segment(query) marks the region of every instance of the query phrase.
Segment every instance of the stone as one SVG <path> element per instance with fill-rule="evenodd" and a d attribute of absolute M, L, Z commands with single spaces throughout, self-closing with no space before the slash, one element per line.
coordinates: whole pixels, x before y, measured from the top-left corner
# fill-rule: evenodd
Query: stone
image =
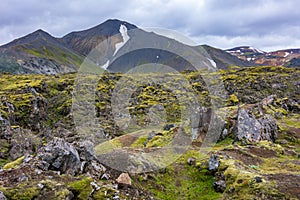
<path fill-rule="evenodd" d="M 283 140 L 279 141 L 279 143 L 284 145 L 288 144 L 288 141 L 285 139 L 281 139 Z"/>
<path fill-rule="evenodd" d="M 9 152 L 9 158 L 12 160 L 14 160 L 22 156 L 27 154 L 31 154 L 35 153 L 35 150 L 39 148 L 41 145 L 41 139 L 39 138 L 31 132 L 31 130 L 21 128 L 17 128 L 11 131 L 12 135 L 10 141 L 11 148 Z"/>
<path fill-rule="evenodd" d="M 45 186 L 41 183 L 38 183 L 37 186 L 41 189 L 45 188 L 43 187 Z"/>
<path fill-rule="evenodd" d="M 226 182 L 223 180 L 218 180 L 220 181 L 215 181 L 213 184 L 213 186 L 216 192 L 221 192 L 221 193 L 225 191 L 226 187 Z"/>
<path fill-rule="evenodd" d="M 38 165 L 41 169 L 46 170 L 53 170 L 68 174 L 73 175 L 77 174 L 80 170 L 81 164 L 80 160 L 79 155 L 76 149 L 72 144 L 68 143 L 62 139 L 60 138 L 54 138 L 53 140 L 48 143 L 45 147 L 40 148 L 37 155 L 38 161 Z"/>
<path fill-rule="evenodd" d="M 28 181 L 28 178 L 23 172 L 20 177 L 18 179 L 19 182 Z"/>
<path fill-rule="evenodd" d="M 170 129 L 175 127 L 175 125 L 173 124 L 166 124 L 163 129 L 164 130 L 169 131 Z"/>
<path fill-rule="evenodd" d="M 118 178 L 116 180 L 118 184 L 119 187 L 122 186 L 120 187 L 125 186 L 131 186 L 132 182 L 131 184 L 131 179 L 128 173 L 124 173 L 120 174 Z"/>
<path fill-rule="evenodd" d="M 218 155 L 216 155 L 212 154 L 210 157 L 208 165 L 208 170 L 211 171 L 216 172 L 218 168 L 220 165 L 220 159 Z"/>
<path fill-rule="evenodd" d="M 251 142 L 257 142 L 260 140 L 261 134 L 260 135 L 262 127 L 260 123 L 251 115 L 244 109 L 240 109 L 238 113 L 237 131 L 235 134 L 235 136 L 236 140 L 240 141 Z"/>
<path fill-rule="evenodd" d="M 0 200 L 7 200 L 7 199 L 3 192 L 1 190 L 0 192 Z"/>
<path fill-rule="evenodd" d="M 262 178 L 257 176 L 258 177 L 254 177 L 254 179 L 256 182 L 257 183 L 261 183 L 262 182 Z"/>
<path fill-rule="evenodd" d="M 194 158 L 189 157 L 187 161 L 188 164 L 191 165 L 195 166 L 196 164 L 196 159 Z"/>
<path fill-rule="evenodd" d="M 95 159 L 94 148 L 93 150 L 94 144 L 90 141 L 82 141 L 84 142 L 79 142 L 77 146 L 78 146 L 77 149 L 78 152 L 81 160 L 87 161 L 91 161 L 91 160 Z"/>
<path fill-rule="evenodd" d="M 94 178 L 99 179 L 106 170 L 106 168 L 96 160 L 92 160 L 92 161 L 88 163 L 86 168 L 84 172 L 88 173 L 88 174 Z"/>
<path fill-rule="evenodd" d="M 266 140 L 270 141 L 275 142 L 277 137 L 278 131 L 278 125 L 277 127 L 276 120 L 270 115 L 264 115 L 264 116 L 258 119 L 259 123 L 260 123 L 262 128 L 261 131 L 261 140 Z"/>
<path fill-rule="evenodd" d="M 107 173 L 104 173 L 101 177 L 102 180 L 109 180 L 109 176 L 110 177 Z"/>
<path fill-rule="evenodd" d="M 152 132 L 148 134 L 148 141 L 152 140 L 153 138 L 156 134 L 153 130 Z"/>
<path fill-rule="evenodd" d="M 221 134 L 220 138 L 223 139 L 225 139 L 229 134 L 228 129 L 224 128 L 224 129 Z"/>
<path fill-rule="evenodd" d="M 255 116 L 248 111 L 244 109 L 240 109 L 238 113 L 237 128 L 236 132 L 235 133 L 235 141 L 241 141 L 246 143 L 251 142 L 258 142 L 262 140 L 268 140 L 274 142 L 276 142 L 275 141 L 277 137 L 278 127 L 276 123 L 276 121 L 272 116 L 267 114 L 257 119 L 256 120 Z"/>

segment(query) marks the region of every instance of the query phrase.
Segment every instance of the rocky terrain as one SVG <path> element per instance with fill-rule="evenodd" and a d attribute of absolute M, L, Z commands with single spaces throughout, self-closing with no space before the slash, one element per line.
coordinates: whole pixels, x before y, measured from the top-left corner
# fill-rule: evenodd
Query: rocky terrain
<path fill-rule="evenodd" d="M 105 73 L 96 80 L 94 107 L 96 124 L 102 125 L 90 135 L 85 135 L 85 129 L 76 123 L 76 110 L 74 106 L 74 91 L 81 92 L 76 85 L 78 73 L 71 73 L 56 75 L 45 75 L 29 74 L 17 75 L 6 73 L 0 74 L 0 168 L 0 199 L 193 199 L 299 199 L 300 189 L 300 144 L 300 101 L 300 71 L 296 68 L 274 67 L 231 67 L 227 70 L 220 70 L 216 72 L 202 72 L 186 71 L 179 74 L 140 74 L 135 76 L 136 82 L 128 74 L 114 73 Z M 191 114 L 199 116 L 199 121 L 187 120 L 187 126 L 183 125 L 184 107 L 182 103 L 189 97 L 185 90 L 171 90 L 158 84 L 153 84 L 152 80 L 156 80 L 162 75 L 166 81 L 165 86 L 178 86 L 189 89 L 200 102 L 200 107 L 192 107 Z M 122 103 L 129 112 L 133 124 L 126 125 L 129 116 L 116 115 L 112 98 L 115 90 L 122 93 L 117 87 L 122 80 L 123 90 L 130 90 L 132 85 L 137 86 L 128 103 Z M 223 83 L 226 93 L 222 98 L 212 93 L 205 81 L 211 79 Z M 216 143 L 212 148 L 207 146 L 206 137 L 217 124 L 222 124 Z M 103 134 L 108 140 L 101 143 L 98 138 Z M 175 148 L 171 151 L 162 151 L 171 144 Z M 111 166 L 126 166 L 124 172 Z M 220 102 L 218 109 L 214 108 L 212 102 Z M 183 76 L 188 82 L 179 82 Z M 129 159 L 133 160 L 129 163 L 123 163 Z M 149 80 L 146 83 L 138 80 Z M 188 148 L 182 149 L 182 145 Z"/>

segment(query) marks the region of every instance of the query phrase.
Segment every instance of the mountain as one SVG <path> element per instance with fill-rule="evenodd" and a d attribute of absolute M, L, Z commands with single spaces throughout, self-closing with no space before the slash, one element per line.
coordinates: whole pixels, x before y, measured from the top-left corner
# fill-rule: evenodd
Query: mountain
<path fill-rule="evenodd" d="M 171 66 L 176 70 L 181 71 L 194 69 L 188 61 L 167 50 L 170 46 L 173 49 L 190 48 L 200 52 L 204 57 L 201 59 L 218 66 L 218 68 L 225 69 L 232 65 L 244 67 L 252 66 L 256 64 L 240 59 L 222 50 L 205 45 L 194 47 L 187 46 L 173 39 L 151 32 L 147 32 L 130 23 L 114 19 L 110 19 L 101 24 L 86 30 L 72 32 L 60 38 L 55 38 L 48 33 L 42 30 L 38 30 L 23 37 L 22 37 L 0 47 L 0 72 L 23 73 L 51 74 L 76 72 L 87 55 L 101 42 L 101 47 L 97 47 L 97 54 L 106 59 L 100 61 L 99 57 L 90 59 L 101 67 L 113 72 L 125 72 L 137 65 L 149 63 L 159 64 Z M 158 48 L 143 48 L 133 51 L 130 50 L 131 47 L 146 44 L 152 45 L 157 43 L 158 47 L 164 47 L 165 51 Z M 118 59 L 113 60 L 115 53 Z M 118 54 L 123 56 L 118 58 Z M 111 65 L 104 65 L 109 63 Z"/>
<path fill-rule="evenodd" d="M 110 19 L 101 24 L 89 29 L 80 31 L 72 32 L 66 35 L 59 40 L 64 44 L 64 45 L 82 55 L 86 56 L 91 50 L 95 48 L 97 44 L 98 44 L 105 39 L 109 38 L 109 37 L 120 33 L 119 31 L 120 27 L 122 24 L 126 26 L 128 30 L 134 29 L 138 28 L 136 26 L 131 24 L 127 22 L 114 19 Z M 120 42 L 120 38 L 115 38 L 115 42 L 114 40 L 113 43 Z"/>
<path fill-rule="evenodd" d="M 51 74 L 60 73 L 75 72 L 80 65 L 83 59 L 83 57 L 79 55 L 71 49 L 66 47 L 56 38 L 55 38 L 46 32 L 42 30 L 38 30 L 36 31 L 0 47 L 0 71 L 5 71 L 17 73 L 28 73 Z"/>
<path fill-rule="evenodd" d="M 247 46 L 240 46 L 242 47 L 237 47 L 230 49 L 224 50 L 227 52 L 243 60 L 245 60 L 259 65 L 270 66 L 276 66 L 295 67 L 299 67 L 300 65 L 300 49 L 288 49 L 269 52 L 265 52 L 255 48 Z"/>
<path fill-rule="evenodd" d="M 211 57 L 216 63 L 219 68 L 224 69 L 228 68 L 228 66 L 232 65 L 244 67 L 256 66 L 257 64 L 246 61 L 243 59 L 241 59 L 236 56 L 226 52 L 220 49 L 216 48 L 206 45 L 202 45 L 202 46 L 208 53 Z"/>

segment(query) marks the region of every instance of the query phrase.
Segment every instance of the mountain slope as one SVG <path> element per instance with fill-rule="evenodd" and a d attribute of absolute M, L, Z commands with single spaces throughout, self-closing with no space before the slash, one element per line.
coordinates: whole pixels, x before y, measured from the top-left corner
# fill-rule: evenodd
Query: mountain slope
<path fill-rule="evenodd" d="M 200 59 L 216 64 L 218 68 L 225 69 L 232 65 L 244 67 L 252 66 L 256 64 L 241 60 L 224 51 L 206 45 L 195 47 L 190 47 L 170 38 L 140 29 L 134 25 L 124 21 L 112 19 L 89 29 L 70 33 L 61 38 L 56 38 L 41 29 L 36 31 L 0 47 L 0 72 L 3 71 L 14 73 L 27 73 L 50 74 L 76 72 L 85 58 L 100 42 L 102 46 L 97 49 L 97 55 L 105 59 L 98 63 L 99 58 L 91 59 L 99 66 L 114 72 L 125 72 L 138 65 L 149 63 L 168 65 L 178 71 L 189 70 L 194 70 L 190 63 L 177 55 L 169 51 L 168 47 L 174 50 L 182 48 L 190 48 L 202 51 L 203 58 Z M 112 60 L 116 52 L 120 54 L 127 53 L 116 60 Z M 133 51 L 129 49 L 136 45 L 142 45 L 140 50 Z M 144 48 L 147 44 L 151 45 L 156 44 L 156 48 Z M 123 38 L 122 32 L 128 34 L 127 40 Z M 109 66 L 103 67 L 107 61 L 111 61 Z M 121 49 L 120 43 L 124 43 Z M 161 46 L 166 50 L 160 50 Z"/>
<path fill-rule="evenodd" d="M 112 20 L 108 20 L 101 24 L 86 30 L 79 31 L 73 32 L 70 33 L 61 38 L 60 40 L 64 45 L 85 56 L 101 42 L 109 37 L 120 33 L 119 31 L 120 27 L 122 24 L 126 26 L 128 30 L 134 29 L 137 28 L 136 26 L 131 24 L 127 22 L 114 19 L 110 19 Z M 115 42 L 114 40 L 113 43 L 120 42 L 120 38 L 115 38 Z"/>
<path fill-rule="evenodd" d="M 250 62 L 240 59 L 239 58 L 228 53 L 220 49 L 215 48 L 207 45 L 202 45 L 202 46 L 208 53 L 216 63 L 218 67 L 218 68 L 225 69 L 229 67 L 227 66 L 234 65 L 242 67 L 256 66 L 258 64 L 254 64 Z"/>
<path fill-rule="evenodd" d="M 275 51 L 271 52 L 267 52 L 261 51 L 252 47 L 246 46 L 240 46 L 242 47 L 237 47 L 230 49 L 224 50 L 227 52 L 241 59 L 246 60 L 259 65 L 272 66 L 276 66 L 295 67 L 299 67 L 300 65 L 300 49 L 288 49 Z"/>
<path fill-rule="evenodd" d="M 77 71 L 77 69 L 84 58 L 75 52 L 61 44 L 61 42 L 46 32 L 42 30 L 38 30 L 25 36 L 0 47 L 0 71 L 5 71 L 7 65 L 18 66 L 18 69 L 15 71 L 10 71 L 16 73 L 32 73 L 47 74 L 64 73 Z"/>

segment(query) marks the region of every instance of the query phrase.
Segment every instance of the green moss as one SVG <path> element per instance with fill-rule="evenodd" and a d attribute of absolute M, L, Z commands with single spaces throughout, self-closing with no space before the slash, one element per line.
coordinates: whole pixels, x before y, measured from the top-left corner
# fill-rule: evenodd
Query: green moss
<path fill-rule="evenodd" d="M 3 168 L 1 167 L 10 161 L 8 159 L 4 159 L 0 158 L 0 168 Z"/>
<path fill-rule="evenodd" d="M 295 115 L 291 117 L 286 117 L 282 119 L 284 120 L 282 120 L 285 124 L 286 125 L 291 127 L 300 128 L 300 115 Z"/>
<path fill-rule="evenodd" d="M 133 147 L 140 148 L 144 147 L 145 142 L 148 140 L 148 136 L 146 135 L 140 137 L 130 146 Z"/>
<path fill-rule="evenodd" d="M 122 143 L 117 139 L 112 139 L 114 140 L 108 140 L 110 141 L 103 142 L 97 145 L 94 149 L 96 155 L 100 155 L 108 153 L 112 151 L 116 148 L 120 148 L 122 147 Z"/>
<path fill-rule="evenodd" d="M 34 199 L 39 195 L 40 189 L 38 186 L 28 186 L 25 184 L 21 184 L 14 188 L 1 188 L 0 186 L 0 189 L 4 194 L 7 198 L 7 199 L 18 200 L 30 200 Z"/>
<path fill-rule="evenodd" d="M 24 158 L 24 156 L 21 157 L 12 162 L 8 163 L 3 166 L 3 170 L 14 169 L 15 168 L 23 162 Z"/>
<path fill-rule="evenodd" d="M 239 101 L 236 95 L 235 94 L 231 94 L 229 100 L 233 103 L 238 103 Z"/>
<path fill-rule="evenodd" d="M 196 168 L 192 166 L 185 165 L 179 164 L 181 165 L 174 164 L 173 166 L 169 166 L 166 170 L 167 172 L 164 174 L 154 174 L 154 180 L 138 183 L 145 189 L 149 190 L 153 193 L 155 198 L 160 199 L 200 199 L 198 198 L 210 200 L 217 199 L 221 197 L 221 193 L 216 193 L 213 188 L 213 176 L 200 171 Z"/>
<path fill-rule="evenodd" d="M 93 188 L 92 187 L 90 183 L 94 180 L 93 179 L 89 177 L 83 177 L 79 180 L 75 181 L 68 184 L 68 187 L 73 191 L 75 196 L 80 200 L 84 200 L 88 199 L 89 196 Z"/>
<path fill-rule="evenodd" d="M 221 165 L 219 170 L 225 170 L 224 173 L 226 181 L 226 189 L 223 195 L 223 199 L 251 199 L 260 198 L 265 199 L 282 198 L 286 198 L 286 195 L 280 193 L 276 188 L 276 184 L 273 182 L 269 182 L 265 180 L 260 183 L 256 183 L 255 178 L 256 176 L 260 177 L 260 175 L 254 172 L 236 167 L 239 165 L 235 161 L 231 159 L 227 160 L 221 159 Z"/>

